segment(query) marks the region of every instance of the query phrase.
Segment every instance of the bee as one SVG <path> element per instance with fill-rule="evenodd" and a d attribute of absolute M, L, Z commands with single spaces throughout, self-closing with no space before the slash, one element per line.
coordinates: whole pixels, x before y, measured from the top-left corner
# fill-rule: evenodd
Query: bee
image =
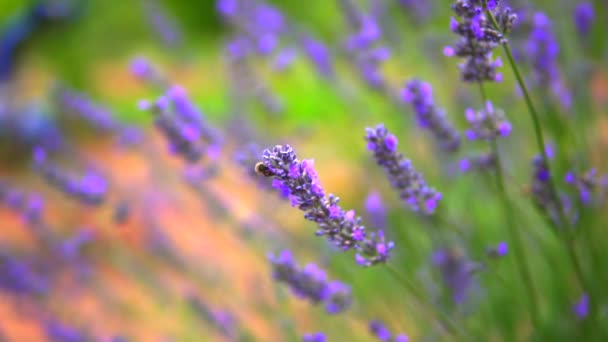
<path fill-rule="evenodd" d="M 266 166 L 263 162 L 259 162 L 255 164 L 254 169 L 255 173 L 259 175 L 261 175 L 265 177 L 270 177 L 274 175 L 274 174 L 270 169 L 268 166 Z"/>

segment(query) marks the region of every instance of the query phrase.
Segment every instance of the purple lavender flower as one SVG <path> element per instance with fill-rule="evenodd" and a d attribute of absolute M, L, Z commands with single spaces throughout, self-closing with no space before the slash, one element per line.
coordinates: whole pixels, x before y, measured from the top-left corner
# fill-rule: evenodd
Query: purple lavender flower
<path fill-rule="evenodd" d="M 575 9 L 573 15 L 576 28 L 578 32 L 582 37 L 586 37 L 589 33 L 594 22 L 595 16 L 593 4 L 589 1 L 585 1 L 578 4 Z"/>
<path fill-rule="evenodd" d="M 89 338 L 75 328 L 61 323 L 57 321 L 48 321 L 45 325 L 46 334 L 49 340 L 53 342 L 85 342 L 89 340 Z"/>
<path fill-rule="evenodd" d="M 443 248 L 436 251 L 433 256 L 433 263 L 439 270 L 444 284 L 451 294 L 453 301 L 457 304 L 462 304 L 468 297 L 470 291 L 474 284 L 474 274 L 477 269 L 476 265 L 467 259 L 465 255 L 460 250 L 453 248 Z"/>
<path fill-rule="evenodd" d="M 198 297 L 194 295 L 188 295 L 186 299 L 188 303 L 197 314 L 205 321 L 211 325 L 230 341 L 236 341 L 240 334 L 240 330 L 237 319 L 232 313 L 226 310 L 220 310 L 212 308 Z"/>
<path fill-rule="evenodd" d="M 375 16 L 371 13 L 367 14 L 358 10 L 351 0 L 345 0 L 341 2 L 352 32 L 350 36 L 346 39 L 346 50 L 351 54 L 354 63 L 364 81 L 372 88 L 381 89 L 385 88 L 385 81 L 379 69 L 381 63 L 390 57 L 390 49 L 381 44 L 382 32 Z"/>
<path fill-rule="evenodd" d="M 317 223 L 319 228 L 315 234 L 319 236 L 325 235 L 329 241 L 345 251 L 353 248 L 359 252 L 356 256 L 356 261 L 363 266 L 369 266 L 379 263 L 385 263 L 390 257 L 390 250 L 395 246 L 393 242 L 386 242 L 382 231 L 367 233 L 359 218 L 352 209 L 345 212 L 338 204 L 339 198 L 331 194 L 326 196 L 316 173 L 313 160 L 298 160 L 294 151 L 289 145 L 277 145 L 272 150 L 266 149 L 263 154 L 263 167 L 262 174 L 274 178 L 273 186 L 279 189 L 291 200 L 292 206 L 296 206 L 305 213 L 306 219 Z"/>
<path fill-rule="evenodd" d="M 273 69 L 277 71 L 283 71 L 293 64 L 297 54 L 295 48 L 291 47 L 287 47 L 278 52 L 273 62 Z"/>
<path fill-rule="evenodd" d="M 462 37 L 454 46 L 446 46 L 443 53 L 447 56 L 455 56 L 466 59 L 459 67 L 462 80 L 466 82 L 502 81 L 502 75 L 495 70 L 503 65 L 499 58 L 492 60 L 492 50 L 500 44 L 506 43 L 506 39 L 501 32 L 493 28 L 486 16 L 483 6 L 483 0 L 458 0 L 452 5 L 452 9 L 460 21 L 451 17 L 450 30 Z M 508 31 L 516 19 L 515 15 L 507 8 L 498 7 L 498 1 L 494 1 L 487 6 L 498 19 L 504 31 Z"/>
<path fill-rule="evenodd" d="M 334 69 L 332 60 L 329 49 L 321 42 L 312 38 L 308 36 L 304 36 L 301 43 L 304 50 L 308 57 L 316 67 L 318 73 L 322 76 L 328 78 L 332 78 L 334 75 Z"/>
<path fill-rule="evenodd" d="M 496 155 L 492 152 L 489 152 L 480 154 L 469 156 L 460 160 L 459 163 L 459 169 L 463 172 L 476 171 L 480 171 L 493 170 L 496 166 Z"/>
<path fill-rule="evenodd" d="M 411 104 L 416 114 L 418 124 L 423 128 L 430 130 L 434 135 L 442 149 L 448 152 L 454 152 L 458 150 L 460 145 L 460 135 L 446 118 L 444 111 L 440 109 L 433 104 L 432 92 L 432 88 L 430 84 L 417 79 L 407 82 L 402 92 L 402 96 L 404 101 Z"/>
<path fill-rule="evenodd" d="M 372 226 L 382 229 L 386 226 L 386 209 L 382 201 L 380 193 L 376 191 L 373 191 L 369 193 L 365 202 L 365 209 L 370 219 Z"/>
<path fill-rule="evenodd" d="M 47 183 L 69 196 L 80 201 L 85 205 L 98 206 L 104 203 L 108 190 L 108 184 L 106 179 L 96 172 L 91 170 L 87 171 L 80 177 L 75 176 L 49 161 L 45 151 L 43 148 L 38 147 L 34 149 L 33 156 L 35 170 L 43 176 Z"/>
<path fill-rule="evenodd" d="M 504 242 L 500 242 L 497 246 L 494 246 L 490 248 L 488 248 L 487 253 L 487 255 L 493 258 L 499 258 L 505 256 L 508 252 L 508 247 L 507 243 L 503 241 Z"/>
<path fill-rule="evenodd" d="M 59 88 L 56 92 L 56 97 L 57 103 L 62 110 L 64 112 L 87 122 L 100 131 L 106 133 L 112 133 L 117 131 L 121 126 L 114 120 L 112 112 L 108 109 L 94 102 L 84 94 L 73 91 L 66 88 Z"/>
<path fill-rule="evenodd" d="M 161 88 L 166 88 L 168 84 L 168 81 L 164 75 L 147 59 L 143 57 L 139 56 L 132 59 L 130 63 L 130 70 L 133 75 L 139 80 L 143 82 L 144 84 Z"/>
<path fill-rule="evenodd" d="M 589 312 L 589 297 L 587 294 L 583 294 L 580 298 L 578 302 L 573 306 L 573 311 L 577 317 L 578 319 L 582 320 L 586 318 L 588 316 Z"/>
<path fill-rule="evenodd" d="M 379 320 L 371 320 L 368 325 L 370 331 L 379 341 L 388 342 L 408 342 L 408 337 L 404 334 L 397 335 L 393 337 L 391 333 L 388 329 L 384 324 L 384 323 Z"/>
<path fill-rule="evenodd" d="M 531 187 L 532 196 L 535 204 L 548 218 L 552 222 L 558 225 L 563 225 L 562 214 L 565 215 L 565 219 L 570 223 L 574 223 L 578 218 L 573 206 L 571 200 L 568 196 L 555 193 L 549 183 L 552 176 L 541 155 L 536 155 L 533 160 L 533 173 Z M 552 159 L 553 151 L 548 146 L 547 150 L 551 152 L 546 154 Z"/>
<path fill-rule="evenodd" d="M 499 137 L 505 137 L 509 135 L 511 131 L 511 123 L 507 120 L 503 110 L 495 109 L 490 101 L 486 101 L 485 108 L 477 112 L 470 108 L 465 111 L 466 119 L 471 124 L 471 129 L 467 130 L 466 135 L 469 140 L 494 140 Z"/>
<path fill-rule="evenodd" d="M 326 273 L 314 264 L 309 264 L 303 268 L 299 268 L 295 263 L 289 250 L 283 250 L 278 257 L 272 255 L 268 256 L 272 266 L 272 271 L 273 277 L 276 281 L 288 284 L 295 296 L 303 299 L 307 299 L 314 304 L 324 303 L 326 311 L 331 314 L 336 314 L 347 310 L 351 305 L 352 299 L 350 287 L 338 281 L 328 281 Z"/>
<path fill-rule="evenodd" d="M 598 190 L 602 190 L 603 193 L 608 188 L 606 184 L 601 184 L 602 177 L 597 172 L 596 168 L 592 168 L 584 173 L 577 175 L 571 171 L 567 173 L 564 180 L 569 185 L 577 189 L 580 202 L 584 205 L 590 205 L 602 202 L 602 196 L 598 195 Z"/>
<path fill-rule="evenodd" d="M 433 5 L 431 1 L 407 0 L 399 0 L 399 3 L 407 13 L 409 15 L 418 23 L 424 22 L 430 15 L 433 8 Z"/>
<path fill-rule="evenodd" d="M 32 267 L 31 263 L 21 258 L 17 258 L 9 255 L 5 255 L 3 251 L 0 255 L 0 288 L 16 294 L 35 295 L 37 296 L 46 294 L 50 287 L 48 279 L 45 277 Z"/>
<path fill-rule="evenodd" d="M 75 234 L 69 237 L 62 242 L 58 248 L 58 251 L 61 257 L 68 261 L 77 261 L 84 246 L 91 242 L 94 238 L 94 231 L 89 228 L 83 228 L 78 230 Z"/>
<path fill-rule="evenodd" d="M 305 342 L 324 342 L 326 341 L 326 337 L 324 333 L 320 332 L 315 332 L 317 333 L 312 333 L 304 334 L 302 337 L 302 341 Z"/>
<path fill-rule="evenodd" d="M 525 48 L 527 59 L 531 62 L 533 71 L 531 81 L 533 86 L 543 89 L 550 89 L 554 97 L 559 101 L 563 108 L 570 109 L 572 102 L 572 96 L 570 92 L 566 87 L 562 79 L 559 71 L 558 62 L 559 45 L 554 33 L 550 19 L 543 12 L 536 12 L 533 17 L 532 28 L 528 39 Z"/>
<path fill-rule="evenodd" d="M 368 143 L 368 149 L 373 152 L 375 158 L 378 165 L 382 166 L 385 170 L 392 186 L 399 191 L 400 197 L 414 211 L 427 215 L 434 213 L 441 198 L 441 194 L 434 189 L 429 187 L 424 180 L 421 174 L 414 170 L 410 161 L 406 159 L 397 150 L 397 138 L 393 135 L 381 124 L 374 129 L 370 128 L 366 129 L 367 134 L 365 138 Z"/>
<path fill-rule="evenodd" d="M 148 19 L 151 25 L 166 46 L 167 47 L 173 49 L 180 47 L 183 42 L 182 34 L 176 22 L 164 8 L 162 8 L 159 2 L 155 0 L 145 0 L 143 4 Z"/>

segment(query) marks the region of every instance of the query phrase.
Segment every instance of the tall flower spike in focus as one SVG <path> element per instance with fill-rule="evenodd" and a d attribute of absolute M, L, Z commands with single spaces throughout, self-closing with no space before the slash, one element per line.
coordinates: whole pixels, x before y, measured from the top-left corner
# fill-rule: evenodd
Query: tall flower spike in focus
<path fill-rule="evenodd" d="M 271 149 L 266 149 L 263 153 L 263 160 L 258 169 L 262 175 L 274 178 L 273 186 L 278 189 L 291 200 L 292 206 L 296 206 L 305 213 L 304 218 L 314 222 L 318 225 L 317 236 L 326 236 L 329 242 L 345 251 L 352 249 L 357 250 L 356 260 L 359 265 L 368 266 L 386 262 L 390 257 L 390 251 L 394 246 L 394 242 L 386 242 L 382 231 L 368 233 L 361 223 L 361 218 L 356 215 L 354 210 L 345 211 L 338 205 L 339 198 L 330 193 L 327 197 L 321 185 L 314 167 L 314 160 L 298 160 L 294 151 L 289 145 L 278 145 Z"/>
<path fill-rule="evenodd" d="M 327 312 L 331 314 L 336 314 L 347 310 L 351 305 L 352 299 L 350 287 L 338 281 L 328 281 L 326 273 L 312 262 L 303 268 L 297 266 L 289 250 L 284 250 L 276 257 L 270 254 L 269 259 L 272 266 L 272 270 L 273 278 L 279 282 L 286 283 L 297 297 L 310 300 L 313 304 L 323 303 Z"/>
<path fill-rule="evenodd" d="M 443 53 L 447 56 L 455 56 L 466 60 L 459 66 L 461 79 L 466 82 L 498 82 L 502 81 L 502 75 L 496 71 L 502 64 L 500 58 L 492 59 L 492 51 L 500 44 L 506 43 L 506 39 L 501 32 L 494 28 L 486 16 L 484 9 L 484 0 L 457 0 L 452 6 L 453 11 L 459 19 L 452 17 L 450 23 L 450 30 L 461 37 L 454 46 L 446 46 Z M 500 0 L 488 1 L 488 7 L 497 19 L 503 31 L 509 31 L 516 19 L 516 15 L 508 8 L 500 8 Z"/>
<path fill-rule="evenodd" d="M 434 213 L 441 198 L 441 194 L 427 185 L 421 174 L 414 170 L 410 161 L 404 158 L 402 154 L 397 151 L 397 138 L 386 129 L 381 123 L 375 128 L 366 128 L 367 134 L 365 138 L 368 143 L 368 149 L 373 152 L 377 164 L 384 168 L 391 184 L 400 193 L 400 198 L 408 204 L 413 211 L 428 215 Z"/>
<path fill-rule="evenodd" d="M 460 135 L 447 119 L 443 110 L 434 105 L 432 95 L 432 88 L 430 84 L 417 79 L 413 79 L 407 83 L 402 92 L 402 97 L 405 102 L 409 103 L 413 107 L 418 123 L 422 128 L 430 130 L 437 140 L 440 147 L 447 152 L 454 152 L 458 150 L 460 146 Z"/>

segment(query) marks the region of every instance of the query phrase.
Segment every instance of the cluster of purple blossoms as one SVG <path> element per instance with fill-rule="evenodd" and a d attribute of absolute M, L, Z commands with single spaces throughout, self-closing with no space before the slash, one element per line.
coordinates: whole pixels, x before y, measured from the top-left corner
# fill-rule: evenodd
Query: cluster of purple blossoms
<path fill-rule="evenodd" d="M 156 66 L 152 64 L 149 60 L 143 57 L 139 56 L 134 58 L 130 62 L 130 71 L 133 76 L 138 80 L 145 84 L 163 89 L 167 88 L 169 82 Z"/>
<path fill-rule="evenodd" d="M 355 215 L 354 210 L 344 211 L 338 204 L 339 198 L 331 194 L 326 196 L 316 173 L 313 160 L 298 160 L 296 154 L 289 145 L 278 145 L 271 149 L 266 149 L 263 154 L 262 168 L 257 170 L 265 176 L 274 177 L 273 186 L 281 191 L 283 195 L 291 200 L 292 206 L 296 206 L 305 213 L 305 219 L 316 222 L 319 228 L 315 234 L 321 236 L 326 235 L 329 242 L 345 251 L 352 248 L 359 252 L 356 256 L 356 262 L 364 267 L 386 262 L 390 257 L 390 251 L 395 246 L 393 242 L 386 242 L 383 231 L 372 232 L 368 233 L 361 223 L 361 218 Z"/>
<path fill-rule="evenodd" d="M 565 219 L 570 223 L 576 222 L 578 218 L 571 200 L 568 196 L 556 194 L 550 184 L 551 174 L 548 167 L 544 161 L 541 155 L 536 155 L 533 160 L 533 174 L 531 186 L 531 192 L 536 206 L 547 215 L 548 219 L 560 226 L 563 224 L 563 219 Z M 547 147 L 547 156 L 551 159 L 554 153 L 552 148 Z"/>
<path fill-rule="evenodd" d="M 325 271 L 312 263 L 300 268 L 296 265 L 289 250 L 283 250 L 278 257 L 270 255 L 269 259 L 272 265 L 272 273 L 273 277 L 276 281 L 288 284 L 295 295 L 300 298 L 307 299 L 314 304 L 324 303 L 326 311 L 331 314 L 336 314 L 346 310 L 351 306 L 352 300 L 350 287 L 338 281 L 328 281 Z"/>
<path fill-rule="evenodd" d="M 372 88 L 381 89 L 385 88 L 385 81 L 379 69 L 381 63 L 390 58 L 390 48 L 381 44 L 382 35 L 382 31 L 376 17 L 370 13 L 364 13 L 358 10 L 351 0 L 345 0 L 340 2 L 344 8 L 350 28 L 353 32 L 346 40 L 346 50 L 350 53 L 359 72 L 364 81 Z"/>
<path fill-rule="evenodd" d="M 434 252 L 432 259 L 433 265 L 439 269 L 443 283 L 450 292 L 453 301 L 457 304 L 462 304 L 468 297 L 470 291 L 474 284 L 474 274 L 478 269 L 478 265 L 471 261 L 463 254 L 461 250 L 454 248 L 443 248 Z"/>
<path fill-rule="evenodd" d="M 28 194 L 8 186 L 0 181 L 0 203 L 20 214 L 25 222 L 29 224 L 36 224 L 42 222 L 44 207 L 44 199 L 39 194 L 35 193 Z"/>
<path fill-rule="evenodd" d="M 175 49 L 180 47 L 183 43 L 182 33 L 173 17 L 161 5 L 157 0 L 145 0 L 143 3 L 147 18 L 151 25 L 167 48 Z"/>
<path fill-rule="evenodd" d="M 496 17 L 500 27 L 497 29 L 492 26 L 484 10 L 484 0 L 458 0 L 452 5 L 452 9 L 460 21 L 452 17 L 450 24 L 451 31 L 462 37 L 454 46 L 446 46 L 443 53 L 447 56 L 454 56 L 465 58 L 465 62 L 459 66 L 462 80 L 466 82 L 502 81 L 502 75 L 496 70 L 503 65 L 500 58 L 493 60 L 491 51 L 500 44 L 507 42 L 502 32 L 509 32 L 517 16 L 508 8 L 499 7 L 499 1 L 488 1 L 488 8 Z"/>
<path fill-rule="evenodd" d="M 600 176 L 595 168 L 592 168 L 584 173 L 578 175 L 572 172 L 566 174 L 564 179 L 567 184 L 577 189 L 579 195 L 578 197 L 581 203 L 586 206 L 595 204 L 597 202 L 602 202 L 605 198 L 606 192 L 608 189 L 608 176 L 606 175 Z M 596 195 L 597 190 L 600 190 L 600 193 Z"/>
<path fill-rule="evenodd" d="M 303 335 L 302 337 L 302 341 L 305 342 L 326 342 L 327 339 L 326 338 L 325 334 L 321 332 L 317 332 L 315 333 L 308 333 Z"/>
<path fill-rule="evenodd" d="M 210 157 L 215 158 L 219 152 L 219 138 L 217 134 L 203 119 L 202 114 L 189 99 L 183 89 L 178 86 L 174 86 L 152 104 L 146 101 L 140 102 L 140 109 L 149 110 L 155 114 L 155 125 L 168 141 L 170 152 L 179 156 L 189 163 L 197 163 L 206 152 Z"/>
<path fill-rule="evenodd" d="M 420 173 L 413 168 L 410 160 L 405 159 L 402 154 L 397 151 L 398 142 L 396 137 L 387 130 L 381 123 L 375 128 L 366 128 L 367 133 L 365 138 L 368 143 L 368 149 L 373 152 L 377 164 L 384 168 L 388 176 L 391 185 L 399 191 L 401 199 L 405 201 L 413 211 L 428 215 L 433 214 L 437 207 L 438 203 L 441 199 L 442 195 L 434 189 L 428 186 Z"/>
<path fill-rule="evenodd" d="M 484 109 L 477 111 L 473 109 L 469 108 L 464 112 L 467 120 L 472 128 L 466 131 L 466 137 L 470 140 L 481 140 L 492 141 L 499 137 L 505 137 L 509 135 L 512 128 L 503 111 L 499 109 L 495 109 L 493 105 L 490 101 L 487 101 Z"/>
<path fill-rule="evenodd" d="M 384 324 L 384 323 L 379 320 L 371 320 L 368 325 L 370 331 L 373 336 L 377 338 L 377 340 L 384 342 L 408 342 L 409 340 L 408 336 L 404 334 L 400 334 L 393 337 L 389 330 Z"/>
<path fill-rule="evenodd" d="M 475 155 L 464 158 L 459 161 L 459 167 L 460 171 L 464 172 L 475 171 L 480 171 L 493 170 L 496 166 L 497 161 L 496 156 L 493 152 L 488 152 Z"/>
<path fill-rule="evenodd" d="M 122 125 L 114 119 L 112 111 L 96 103 L 84 94 L 65 88 L 59 86 L 55 95 L 56 101 L 62 112 L 85 121 L 99 131 L 103 133 L 116 135 L 120 144 L 124 146 L 128 146 L 136 144 L 141 140 L 141 133 L 137 128 Z"/>
<path fill-rule="evenodd" d="M 593 25 L 595 18 L 594 7 L 592 2 L 586 1 L 578 4 L 575 9 L 573 15 L 575 26 L 579 34 L 583 37 L 587 37 Z"/>
<path fill-rule="evenodd" d="M 423 128 L 430 130 L 434 135 L 442 149 L 448 152 L 454 152 L 458 150 L 460 146 L 460 135 L 447 119 L 443 110 L 434 105 L 432 94 L 432 88 L 430 84 L 417 79 L 408 82 L 402 92 L 403 100 L 411 105 L 415 111 L 418 124 Z"/>
<path fill-rule="evenodd" d="M 533 15 L 531 32 L 525 45 L 525 49 L 526 57 L 530 62 L 532 66 L 532 77 L 531 81 L 533 86 L 541 88 L 546 88 L 550 89 L 553 95 L 560 103 L 563 108 L 568 109 L 572 106 L 572 95 L 566 87 L 559 70 L 558 63 L 559 44 L 553 30 L 551 21 L 543 12 L 537 12 Z"/>
<path fill-rule="evenodd" d="M 108 190 L 108 181 L 95 171 L 89 170 L 79 177 L 67 172 L 49 160 L 46 151 L 42 148 L 38 147 L 34 149 L 33 158 L 35 170 L 43 176 L 47 183 L 67 195 L 77 200 L 86 205 L 94 206 L 98 206 L 104 203 Z"/>

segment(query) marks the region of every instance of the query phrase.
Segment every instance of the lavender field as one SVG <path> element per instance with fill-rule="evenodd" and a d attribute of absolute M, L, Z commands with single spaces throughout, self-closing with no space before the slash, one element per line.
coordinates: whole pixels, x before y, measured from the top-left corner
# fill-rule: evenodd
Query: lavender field
<path fill-rule="evenodd" d="M 360 341 L 608 341 L 608 38 L 608 0 L 313 0 L 307 1 L 253 0 L 5 0 L 0 3 L 0 342 L 249 341 L 355 342 Z"/>

